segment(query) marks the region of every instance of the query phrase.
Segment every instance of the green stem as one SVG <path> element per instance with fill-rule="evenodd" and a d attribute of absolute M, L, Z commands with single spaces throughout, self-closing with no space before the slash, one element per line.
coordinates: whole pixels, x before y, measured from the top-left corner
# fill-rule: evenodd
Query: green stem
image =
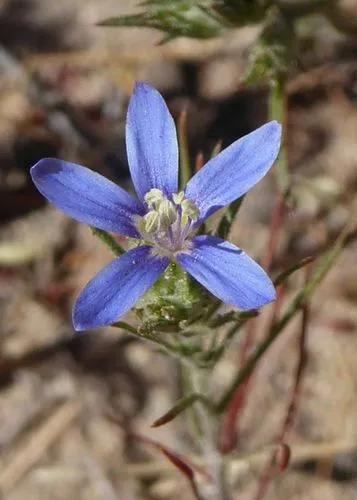
<path fill-rule="evenodd" d="M 283 137 L 280 152 L 274 168 L 278 185 L 282 194 L 286 197 L 290 186 L 290 178 L 285 140 L 286 136 L 286 101 L 284 89 L 284 79 L 282 78 L 276 78 L 271 84 L 269 100 L 269 119 L 278 121 L 283 126 Z"/>
<path fill-rule="evenodd" d="M 236 217 L 244 199 L 244 196 L 241 197 L 229 205 L 222 216 L 217 228 L 216 233 L 217 236 L 226 239 L 229 234 L 232 225 Z"/>
<path fill-rule="evenodd" d="M 91 227 L 92 233 L 102 241 L 114 254 L 114 255 L 119 256 L 125 253 L 125 251 L 119 244 L 112 235 L 105 231 L 97 228 Z"/>
<path fill-rule="evenodd" d="M 188 410 L 188 421 L 191 432 L 195 439 L 200 442 L 202 438 L 202 432 L 201 423 L 199 415 L 199 410 L 197 405 L 193 406 L 191 405 Z M 183 398 L 185 398 L 191 394 L 195 394 L 198 393 L 192 379 L 192 373 L 193 369 L 187 365 L 181 364 L 181 374 L 182 386 Z"/>
<path fill-rule="evenodd" d="M 217 445 L 217 436 L 218 424 L 216 419 L 210 408 L 200 402 L 195 406 L 196 416 L 199 420 L 201 434 L 199 439 L 203 457 L 208 470 L 212 478 L 212 484 L 202 485 L 200 493 L 205 500 L 229 500 L 227 488 L 224 457 L 219 452 Z M 194 368 L 186 374 L 190 379 L 190 384 L 195 393 L 205 394 L 208 384 L 207 374 Z"/>
<path fill-rule="evenodd" d="M 248 311 L 243 311 L 239 312 L 235 311 L 230 311 L 226 313 L 218 315 L 209 322 L 209 328 L 213 328 L 221 326 L 229 322 L 235 322 L 235 324 L 241 324 L 243 320 L 245 320 L 250 318 L 255 317 L 259 314 L 256 310 L 250 310 Z"/>
<path fill-rule="evenodd" d="M 179 151 L 180 155 L 180 185 L 181 189 L 185 189 L 184 188 L 191 177 L 191 170 L 190 163 L 188 146 L 187 129 L 187 113 L 184 109 L 180 114 L 178 126 Z"/>
<path fill-rule="evenodd" d="M 337 239 L 334 246 L 325 256 L 320 264 L 316 269 L 312 277 L 299 293 L 296 296 L 280 320 L 274 325 L 266 338 L 257 348 L 248 360 L 243 368 L 239 372 L 229 387 L 216 406 L 217 413 L 223 412 L 230 402 L 237 389 L 252 373 L 257 363 L 276 339 L 284 330 L 286 326 L 295 315 L 311 297 L 318 286 L 331 268 L 338 256 L 339 256 L 350 233 L 351 225 L 348 224 Z"/>
<path fill-rule="evenodd" d="M 129 324 L 123 321 L 119 321 L 112 324 L 111 326 L 125 330 L 129 333 L 133 334 L 138 337 L 146 340 L 156 344 L 164 351 L 166 350 L 169 353 L 180 360 L 181 362 L 186 364 L 190 364 L 189 360 L 180 355 L 174 345 L 171 344 L 160 337 L 156 336 L 153 332 L 142 332 Z"/>
<path fill-rule="evenodd" d="M 222 304 L 220 301 L 216 300 L 214 300 L 210 306 L 209 306 L 205 315 L 204 318 L 206 321 L 210 319 L 216 311 L 220 308 Z"/>
<path fill-rule="evenodd" d="M 315 256 L 308 256 L 287 269 L 278 274 L 278 275 L 273 281 L 275 287 L 279 286 L 280 285 L 286 281 L 290 276 L 298 270 L 304 267 L 315 260 Z"/>
<path fill-rule="evenodd" d="M 136 334 L 134 335 L 139 335 L 137 329 L 131 325 L 123 321 L 119 321 L 114 323 L 110 326 L 114 327 L 124 329 L 131 333 Z"/>

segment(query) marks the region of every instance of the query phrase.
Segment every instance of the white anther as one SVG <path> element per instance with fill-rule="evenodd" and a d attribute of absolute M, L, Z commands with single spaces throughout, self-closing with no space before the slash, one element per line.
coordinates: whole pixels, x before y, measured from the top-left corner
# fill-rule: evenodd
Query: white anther
<path fill-rule="evenodd" d="M 160 226 L 160 218 L 158 212 L 154 210 L 153 210 L 149 212 L 144 216 L 144 229 L 146 233 L 151 234 L 157 232 Z"/>
<path fill-rule="evenodd" d="M 160 203 L 158 210 L 158 211 L 160 219 L 160 226 L 163 228 L 167 228 L 172 224 L 174 223 L 177 217 L 177 212 L 172 202 L 166 199 Z"/>
<path fill-rule="evenodd" d="M 182 190 L 181 192 L 172 194 L 172 198 L 173 200 L 176 205 L 181 205 L 181 204 L 184 199 L 185 194 L 184 193 Z"/>
<path fill-rule="evenodd" d="M 196 221 L 198 218 L 199 214 L 199 210 L 195 204 L 191 201 L 187 199 L 184 199 L 181 204 L 183 217 L 187 217 L 191 219 L 192 221 Z"/>
<path fill-rule="evenodd" d="M 164 195 L 161 190 L 154 188 L 152 189 L 146 193 L 145 198 L 144 196 L 145 201 L 149 207 L 150 208 L 158 208 L 161 203 L 165 198 Z"/>

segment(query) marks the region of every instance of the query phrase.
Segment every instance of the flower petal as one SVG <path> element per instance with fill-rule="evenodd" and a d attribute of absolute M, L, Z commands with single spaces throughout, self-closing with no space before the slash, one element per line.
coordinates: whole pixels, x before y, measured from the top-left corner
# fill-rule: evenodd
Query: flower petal
<path fill-rule="evenodd" d="M 140 297 L 151 287 L 164 271 L 169 263 L 169 259 L 152 256 L 152 248 L 148 246 L 142 246 L 133 249 L 113 261 L 94 277 L 83 290 L 76 302 L 73 313 L 73 321 L 74 327 L 78 331 L 112 324 L 133 307 Z"/>
<path fill-rule="evenodd" d="M 193 240 L 194 248 L 190 253 L 181 253 L 177 259 L 181 266 L 214 295 L 224 302 L 235 306 L 243 310 L 256 309 L 274 300 L 276 296 L 274 287 L 270 279 L 262 268 L 239 248 L 228 242 L 212 236 L 199 236 Z"/>
<path fill-rule="evenodd" d="M 132 237 L 139 237 L 132 218 L 137 214 L 143 214 L 144 209 L 141 203 L 133 198 L 128 193 L 112 182 L 99 174 L 79 165 L 56 159 L 47 158 L 41 160 L 31 168 L 31 174 L 33 181 L 40 192 L 52 203 L 66 214 L 79 221 L 101 229 Z"/>
<path fill-rule="evenodd" d="M 265 175 L 275 161 L 279 151 L 281 135 L 281 126 L 277 122 L 272 121 L 236 141 L 211 160 L 188 182 L 185 193 L 187 198 L 191 199 L 200 209 L 200 221 L 204 220 L 217 210 L 229 204 L 243 195 Z"/>
<path fill-rule="evenodd" d="M 137 83 L 129 104 L 126 126 L 126 143 L 128 159 L 132 180 L 139 198 L 143 199 L 146 193 L 153 188 L 161 189 L 167 196 L 178 190 L 178 148 L 175 124 L 171 115 L 161 95 L 152 87 L 143 83 Z"/>

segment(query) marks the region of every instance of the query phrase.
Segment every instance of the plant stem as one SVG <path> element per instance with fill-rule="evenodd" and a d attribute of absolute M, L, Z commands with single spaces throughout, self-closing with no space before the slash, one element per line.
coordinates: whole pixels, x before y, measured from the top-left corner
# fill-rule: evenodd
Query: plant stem
<path fill-rule="evenodd" d="M 180 160 L 180 186 L 182 190 L 192 176 L 189 156 L 188 145 L 187 122 L 187 111 L 183 110 L 179 116 L 178 129 L 179 146 Z"/>
<path fill-rule="evenodd" d="M 112 235 L 111 235 L 105 231 L 97 228 L 92 227 L 92 233 L 100 239 L 101 239 L 104 244 L 115 254 L 113 255 L 119 256 L 125 253 L 125 251 L 119 244 Z"/>
<path fill-rule="evenodd" d="M 200 438 L 200 443 L 203 457 L 209 473 L 213 480 L 203 485 L 200 492 L 204 500 L 230 500 L 227 489 L 225 467 L 224 458 L 220 453 L 217 446 L 217 432 L 218 426 L 215 417 L 207 407 L 202 402 L 198 401 L 195 407 L 196 416 L 199 420 L 201 433 Z M 197 393 L 205 394 L 207 387 L 207 373 L 200 371 L 196 369 L 192 369 L 189 374 L 192 389 Z"/>
<path fill-rule="evenodd" d="M 217 413 L 223 412 L 230 402 L 236 390 L 253 371 L 257 363 L 276 339 L 284 330 L 286 326 L 295 315 L 311 297 L 318 286 L 331 268 L 338 256 L 339 256 L 350 233 L 351 228 L 351 224 L 347 224 L 345 228 L 340 234 L 333 247 L 325 256 L 320 264 L 314 272 L 312 277 L 299 293 L 297 294 L 280 320 L 275 323 L 267 336 L 250 357 L 243 368 L 240 370 L 228 389 L 217 404 L 216 409 Z"/>
<path fill-rule="evenodd" d="M 283 446 L 287 447 L 286 438 L 293 424 L 297 406 L 301 391 L 302 376 L 306 365 L 308 356 L 306 344 L 310 314 L 310 305 L 307 301 L 302 307 L 302 314 L 301 329 L 298 341 L 298 361 L 295 372 L 294 382 L 286 415 L 283 421 L 281 429 L 277 438 L 277 448 L 272 454 L 267 464 L 259 481 L 257 491 L 254 500 L 262 500 L 268 491 L 270 484 L 274 477 L 279 471 L 276 466 L 279 450 Z M 307 282 L 309 269 L 305 270 L 305 283 Z M 288 454 L 286 466 L 288 465 L 290 454 L 290 449 L 288 446 Z"/>
<path fill-rule="evenodd" d="M 148 332 L 143 333 L 138 329 L 123 321 L 117 321 L 110 326 L 122 329 L 140 338 L 151 342 L 159 346 L 162 350 L 179 359 L 183 363 L 188 364 L 189 361 L 182 358 L 176 350 L 174 345 L 166 341 L 160 336 L 160 337 L 155 334 L 156 333 Z"/>
<path fill-rule="evenodd" d="M 284 88 L 284 78 L 280 77 L 275 79 L 271 84 L 269 100 L 269 118 L 272 120 L 277 120 L 283 126 L 283 136 L 282 143 L 279 155 L 275 165 L 276 179 L 282 195 L 285 197 L 287 195 L 290 185 L 290 179 L 285 141 L 286 137 L 286 128 L 287 122 L 286 117 L 287 113 L 286 104 L 286 100 Z"/>
<path fill-rule="evenodd" d="M 273 281 L 275 287 L 276 287 L 282 284 L 294 273 L 298 270 L 299 270 L 315 260 L 316 256 L 309 256 L 307 257 L 302 259 L 287 269 L 278 274 L 276 278 Z"/>
<path fill-rule="evenodd" d="M 231 227 L 234 222 L 242 203 L 244 199 L 244 195 L 229 205 L 226 209 L 219 223 L 216 231 L 216 235 L 224 239 L 227 237 L 231 229 Z"/>

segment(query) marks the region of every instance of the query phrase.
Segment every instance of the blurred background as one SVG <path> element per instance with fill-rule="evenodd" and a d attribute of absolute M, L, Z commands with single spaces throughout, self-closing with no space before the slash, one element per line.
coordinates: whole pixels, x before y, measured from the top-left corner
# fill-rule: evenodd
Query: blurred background
<path fill-rule="evenodd" d="M 125 426 L 184 452 L 192 449 L 182 418 L 153 432 L 149 425 L 180 395 L 176 364 L 149 346 L 110 328 L 74 336 L 70 309 L 79 290 L 112 256 L 85 226 L 77 224 L 46 204 L 31 182 L 28 169 L 39 159 L 50 155 L 86 165 L 129 188 L 124 131 L 127 104 L 135 80 L 146 80 L 161 90 L 175 119 L 184 108 L 188 113 L 188 134 L 192 159 L 200 152 L 206 159 L 219 139 L 224 146 L 267 121 L 267 89 L 263 86 L 252 88 L 242 84 L 251 52 L 259 34 L 259 25 L 229 31 L 225 36 L 204 41 L 181 38 L 160 46 L 163 35 L 150 29 L 100 27 L 95 24 L 109 16 L 135 12 L 135 1 L 113 0 L 0 0 L 0 492 L 5 500 L 119 500 L 192 498 L 185 480 L 157 452 L 136 441 L 107 416 L 113 413 Z M 301 28 L 299 59 L 288 83 L 287 148 L 295 192 L 272 269 L 279 269 L 327 248 L 356 209 L 357 167 L 357 37 L 340 33 L 326 19 L 315 15 Z M 288 471 L 275 480 L 267 499 L 357 499 L 357 245 L 352 238 L 333 270 L 313 298 L 308 334 L 308 360 L 294 426 L 290 438 L 294 458 Z M 239 451 L 254 451 L 275 440 L 291 386 L 296 357 L 296 331 L 299 323 L 293 322 L 260 364 L 240 424 Z M 271 174 L 246 197 L 231 238 L 250 254 L 261 260 L 267 244 L 271 212 L 277 195 Z M 251 499 L 259 471 L 248 460 L 236 478 L 237 498 Z M 216 374 L 218 390 L 229 381 L 236 368 L 236 349 L 232 349 Z M 343 1 L 344 13 L 351 23 L 357 22 L 357 2 Z M 299 276 L 293 279 L 287 297 L 302 284 Z"/>

